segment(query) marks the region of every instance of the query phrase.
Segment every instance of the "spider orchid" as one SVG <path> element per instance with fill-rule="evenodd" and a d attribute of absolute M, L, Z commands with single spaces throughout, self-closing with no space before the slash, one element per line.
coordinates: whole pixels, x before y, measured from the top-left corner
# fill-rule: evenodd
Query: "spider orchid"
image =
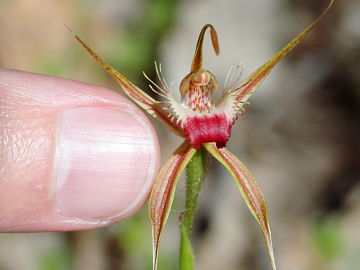
<path fill-rule="evenodd" d="M 243 82 L 239 83 L 238 66 L 231 70 L 229 74 L 222 98 L 217 103 L 213 98 L 214 92 L 218 91 L 218 82 L 212 73 L 202 68 L 203 59 L 202 48 L 205 32 L 209 28 L 213 47 L 217 56 L 219 52 L 219 47 L 217 34 L 213 26 L 208 24 L 203 27 L 199 36 L 189 74 L 182 80 L 180 87 L 181 101 L 175 100 L 162 74 L 161 65 L 155 67 L 161 86 L 158 85 L 145 76 L 151 82 L 150 89 L 165 99 L 161 101 L 157 101 L 144 92 L 105 62 L 73 32 L 74 36 L 98 63 L 121 85 L 122 89 L 131 99 L 152 116 L 159 120 L 172 131 L 186 140 L 182 143 L 166 162 L 156 177 L 149 201 L 149 211 L 153 232 L 153 270 L 157 269 L 158 250 L 160 237 L 169 214 L 171 207 L 177 182 L 182 172 L 198 149 L 202 146 L 221 163 L 229 171 L 238 187 L 242 196 L 251 212 L 259 224 L 263 233 L 273 269 L 276 269 L 274 257 L 267 209 L 263 194 L 249 171 L 241 161 L 229 151 L 225 147 L 229 139 L 233 124 L 244 111 L 243 106 L 254 91 L 263 81 L 277 63 L 297 45 L 298 45 L 328 11 L 335 0 L 331 0 L 328 6 L 319 17 L 302 32 L 281 49 L 277 54 L 253 73 Z"/>

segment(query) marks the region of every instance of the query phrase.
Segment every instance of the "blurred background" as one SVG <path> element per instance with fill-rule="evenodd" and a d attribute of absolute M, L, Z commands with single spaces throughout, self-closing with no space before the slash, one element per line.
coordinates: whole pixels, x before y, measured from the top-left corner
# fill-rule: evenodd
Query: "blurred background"
<path fill-rule="evenodd" d="M 341 269 L 359 269 L 360 261 L 360 18 L 360 2 L 356 0 L 336 1 L 334 7 L 304 42 L 279 64 L 251 99 L 245 113 L 236 124 L 228 147 L 249 167 L 262 188 L 268 203 L 275 253 L 279 269 L 302 270 Z M 244 78 L 276 53 L 279 49 L 317 17 L 327 4 L 327 0 L 123 0 L 0 0 L 0 66 L 63 77 L 95 84 L 118 90 L 119 86 L 82 49 L 63 24 L 69 25 L 90 45 L 113 66 L 144 89 L 148 89 L 142 70 L 155 79 L 153 60 L 161 61 L 167 82 L 175 82 L 174 90 L 189 70 L 198 34 L 203 24 L 212 23 L 218 31 L 221 52 L 219 57 L 215 56 L 206 37 L 204 67 L 214 73 L 222 86 L 230 66 L 245 60 Z M 0 270 L 90 270 L 107 269 L 130 270 L 151 269 L 152 258 L 150 225 L 146 204 L 140 212 L 126 221 L 106 228 L 84 232 L 17 234 L 0 234 Z M 210 160 L 208 175 L 201 193 L 193 237 L 196 254 L 197 269 L 252 270 L 271 269 L 260 230 L 255 220 L 250 214 L 229 174 L 216 162 Z M 175 203 L 161 242 L 159 269 L 177 269 L 178 238 L 178 217 L 183 209 L 184 187 L 180 186 L 177 191 Z M 163 162 L 175 149 L 181 140 L 153 120 L 160 140 Z"/>

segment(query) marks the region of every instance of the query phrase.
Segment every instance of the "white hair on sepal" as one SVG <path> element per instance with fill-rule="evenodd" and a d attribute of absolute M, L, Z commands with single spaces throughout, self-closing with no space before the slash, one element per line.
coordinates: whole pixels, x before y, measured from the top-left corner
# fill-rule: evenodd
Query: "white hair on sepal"
<path fill-rule="evenodd" d="M 243 60 L 236 64 L 231 66 L 227 74 L 224 85 L 223 90 L 223 94 L 227 92 L 231 91 L 239 87 L 241 83 L 241 77 L 243 73 L 247 60 Z"/>
<path fill-rule="evenodd" d="M 166 81 L 162 71 L 162 67 L 161 63 L 159 64 L 154 60 L 155 69 L 160 85 L 156 83 L 148 77 L 144 71 L 143 73 L 146 79 L 150 82 L 149 86 L 152 91 L 157 94 L 165 100 L 155 101 L 158 103 L 162 103 L 164 107 L 168 112 L 168 116 L 172 122 L 176 122 L 178 124 L 182 124 L 183 120 L 186 116 L 186 111 L 184 107 L 173 97 L 173 93 L 172 89 L 175 82 L 171 82 L 170 87 Z"/>

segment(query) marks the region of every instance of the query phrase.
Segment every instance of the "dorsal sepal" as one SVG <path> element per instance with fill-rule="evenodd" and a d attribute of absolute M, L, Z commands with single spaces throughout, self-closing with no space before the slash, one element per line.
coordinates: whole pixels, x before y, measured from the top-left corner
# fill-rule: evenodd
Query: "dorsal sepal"
<path fill-rule="evenodd" d="M 217 55 L 219 55 L 220 50 L 218 40 L 217 33 L 214 27 L 210 24 L 206 24 L 202 29 L 199 35 L 199 36 L 196 47 L 194 57 L 192 63 L 190 72 L 194 72 L 202 68 L 203 55 L 202 53 L 204 36 L 207 29 L 210 28 L 210 33 L 213 47 L 216 54 Z"/>

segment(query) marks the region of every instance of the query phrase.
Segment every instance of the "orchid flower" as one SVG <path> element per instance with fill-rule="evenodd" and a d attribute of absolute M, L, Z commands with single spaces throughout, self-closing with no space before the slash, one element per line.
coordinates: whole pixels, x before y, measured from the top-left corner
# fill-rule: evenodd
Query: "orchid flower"
<path fill-rule="evenodd" d="M 217 33 L 214 27 L 210 24 L 205 25 L 200 32 L 189 74 L 183 79 L 180 85 L 181 101 L 177 100 L 171 95 L 171 91 L 162 74 L 161 65 L 155 65 L 160 85 L 158 85 L 145 76 L 151 82 L 150 89 L 163 98 L 162 102 L 155 100 L 104 61 L 73 32 L 74 36 L 98 63 L 121 85 L 122 89 L 132 100 L 153 117 L 159 120 L 172 131 L 186 140 L 182 143 L 165 163 L 156 177 L 149 200 L 149 211 L 153 232 L 153 270 L 157 269 L 159 241 L 170 211 L 178 179 L 184 169 L 197 151 L 203 147 L 222 164 L 230 173 L 238 187 L 242 196 L 251 212 L 259 224 L 263 234 L 273 269 L 276 269 L 266 203 L 263 195 L 253 176 L 241 161 L 225 147 L 230 137 L 232 127 L 239 116 L 243 114 L 244 110 L 243 106 L 277 63 L 305 38 L 305 37 L 328 11 L 335 0 L 331 0 L 328 6 L 319 17 L 297 36 L 286 45 L 273 57 L 254 72 L 244 82 L 239 82 L 238 67 L 232 70 L 227 81 L 222 98 L 217 102 L 213 99 L 213 95 L 219 88 L 216 78 L 210 71 L 203 69 L 203 57 L 202 50 L 205 32 L 209 28 L 212 43 L 215 53 L 219 55 L 219 47 Z"/>

